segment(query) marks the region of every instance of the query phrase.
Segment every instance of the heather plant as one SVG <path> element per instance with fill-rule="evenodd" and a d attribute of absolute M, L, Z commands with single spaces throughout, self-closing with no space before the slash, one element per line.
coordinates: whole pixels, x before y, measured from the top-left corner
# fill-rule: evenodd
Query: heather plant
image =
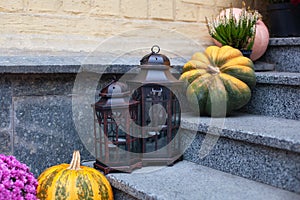
<path fill-rule="evenodd" d="M 0 200 L 36 200 L 36 188 L 38 183 L 36 179 L 29 169 L 26 165 L 20 162 L 13 156 L 8 156 L 0 154 Z"/>
<path fill-rule="evenodd" d="M 210 20 L 206 17 L 206 22 L 208 29 L 208 31 L 212 38 L 213 38 L 219 42 L 223 45 L 228 45 L 241 50 L 251 50 L 253 46 L 255 37 L 256 29 L 256 23 L 260 16 L 260 15 L 257 11 L 253 11 L 246 8 L 244 3 L 239 17 L 234 16 L 232 5 L 227 15 L 226 13 L 226 9 L 223 10 L 220 15 L 214 18 L 214 17 Z"/>

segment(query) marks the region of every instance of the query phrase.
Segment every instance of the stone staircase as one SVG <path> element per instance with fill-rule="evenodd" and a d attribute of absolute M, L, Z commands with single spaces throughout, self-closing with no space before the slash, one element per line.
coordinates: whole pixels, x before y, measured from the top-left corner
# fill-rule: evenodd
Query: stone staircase
<path fill-rule="evenodd" d="M 264 62 L 274 65 L 274 70 L 272 71 L 257 72 L 257 85 L 253 92 L 252 99 L 246 108 L 246 112 L 255 114 L 299 120 L 300 118 L 300 87 L 299 89 L 300 81 L 300 38 L 271 38 L 268 49 L 264 56 L 260 59 Z"/>
<path fill-rule="evenodd" d="M 171 167 L 147 167 L 137 170 L 130 174 L 122 173 L 115 173 L 107 175 L 114 189 L 116 199 L 150 199 L 171 200 L 218 199 L 300 199 L 300 62 L 300 38 L 284 39 L 271 38 L 268 50 L 263 58 L 258 63 L 268 62 L 268 66 L 263 68 L 268 70 L 271 62 L 276 70 L 270 71 L 257 72 L 257 85 L 253 92 L 252 100 L 245 108 L 229 117 L 222 119 L 221 123 L 214 123 L 212 118 L 206 117 L 197 117 L 190 113 L 184 113 L 182 117 L 183 141 L 193 138 L 192 143 L 184 154 L 184 160 Z"/>
<path fill-rule="evenodd" d="M 300 199 L 300 68 L 299 64 L 300 38 L 290 39 L 271 39 L 269 49 L 261 60 L 255 63 L 257 70 L 257 85 L 253 92 L 252 99 L 246 107 L 231 116 L 224 119 L 214 119 L 207 117 L 197 117 L 189 113 L 184 113 L 182 117 L 182 130 L 183 142 L 190 144 L 184 153 L 184 160 L 171 167 L 162 166 L 141 168 L 130 174 L 122 173 L 115 173 L 107 175 L 114 189 L 116 199 L 193 199 Z M 85 71 L 80 62 L 85 55 L 78 54 L 58 55 L 27 52 L 23 56 L 12 51 L 12 55 L 0 55 L 0 91 L 2 103 L 0 119 L 0 153 L 11 153 L 23 162 L 29 165 L 37 177 L 46 167 L 64 162 L 68 162 L 74 148 L 81 150 L 82 158 L 86 160 L 93 159 L 83 145 L 73 121 L 72 112 L 73 85 L 78 73 Z M 102 67 L 108 67 L 108 72 L 102 76 L 108 79 L 113 74 L 120 76 L 128 71 L 132 70 L 134 66 L 120 65 L 104 66 L 100 65 L 92 66 L 98 69 Z M 97 76 L 88 78 L 98 80 Z M 94 161 L 85 164 L 92 165 Z M 54 149 L 60 156 L 54 153 Z"/>

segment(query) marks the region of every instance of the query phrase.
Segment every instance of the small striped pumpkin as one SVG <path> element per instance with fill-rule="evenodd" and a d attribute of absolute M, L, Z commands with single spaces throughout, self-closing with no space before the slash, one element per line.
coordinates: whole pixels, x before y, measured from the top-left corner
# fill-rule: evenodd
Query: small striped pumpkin
<path fill-rule="evenodd" d="M 110 184 L 104 175 L 98 171 L 96 169 L 84 166 L 80 166 L 80 155 L 79 151 L 74 151 L 72 160 L 70 164 L 62 164 L 51 167 L 47 169 L 40 175 L 38 179 L 37 196 L 40 200 L 91 200 L 95 199 L 108 200 L 113 200 L 113 193 Z"/>

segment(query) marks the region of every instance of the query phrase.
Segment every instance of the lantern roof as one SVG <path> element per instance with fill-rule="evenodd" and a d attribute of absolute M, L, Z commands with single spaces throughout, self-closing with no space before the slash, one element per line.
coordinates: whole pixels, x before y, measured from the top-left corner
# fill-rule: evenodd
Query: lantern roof
<path fill-rule="evenodd" d="M 110 82 L 100 91 L 99 96 L 101 97 L 99 101 L 95 103 L 95 108 L 97 109 L 106 110 L 110 110 L 114 108 L 128 108 L 128 106 L 137 106 L 138 102 L 131 99 L 129 97 L 130 92 L 127 84 L 122 82 L 119 82 L 115 79 Z"/>
<path fill-rule="evenodd" d="M 114 79 L 103 88 L 100 92 L 99 96 L 104 97 L 121 97 L 128 96 L 129 92 L 129 89 L 127 84 L 122 82 L 119 82 Z"/>
<path fill-rule="evenodd" d="M 172 75 L 170 71 L 171 66 L 170 65 L 170 61 L 168 57 L 162 54 L 159 54 L 160 49 L 159 46 L 155 45 L 151 48 L 151 53 L 144 56 L 140 61 L 140 72 L 131 80 L 127 81 L 127 82 L 131 87 L 134 85 L 141 86 L 147 84 L 158 84 L 166 86 L 174 86 L 181 85 L 183 82 L 179 80 Z"/>
<path fill-rule="evenodd" d="M 146 55 L 140 60 L 140 64 L 143 65 L 163 65 L 170 66 L 170 61 L 168 57 L 162 54 L 159 54 L 160 50 L 160 47 L 158 45 L 154 45 L 151 49 L 151 53 Z"/>

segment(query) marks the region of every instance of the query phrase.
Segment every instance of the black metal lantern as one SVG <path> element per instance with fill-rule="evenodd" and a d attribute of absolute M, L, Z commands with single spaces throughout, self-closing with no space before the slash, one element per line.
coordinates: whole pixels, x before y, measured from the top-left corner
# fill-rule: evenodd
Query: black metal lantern
<path fill-rule="evenodd" d="M 170 71 L 170 61 L 166 56 L 159 54 L 160 48 L 156 45 L 151 48 L 152 52 L 141 59 L 140 72 L 133 80 L 128 81 L 128 85 L 133 92 L 133 99 L 140 102 L 139 107 L 138 124 L 140 125 L 142 150 L 143 155 L 142 158 L 143 165 L 162 164 L 171 165 L 176 161 L 181 158 L 180 143 L 180 138 L 177 133 L 180 126 L 181 110 L 178 98 L 179 95 L 182 91 L 183 83 L 175 78 Z"/>
<path fill-rule="evenodd" d="M 142 167 L 142 165 L 139 152 L 141 151 L 140 139 L 138 131 L 134 126 L 138 117 L 138 101 L 130 100 L 129 95 L 128 86 L 124 83 L 113 81 L 102 89 L 99 95 L 101 96 L 99 101 L 92 105 L 94 109 L 94 124 L 95 146 L 95 150 L 96 162 L 94 163 L 94 167 L 102 170 L 106 174 L 112 171 L 116 171 L 131 172 L 133 169 Z"/>

